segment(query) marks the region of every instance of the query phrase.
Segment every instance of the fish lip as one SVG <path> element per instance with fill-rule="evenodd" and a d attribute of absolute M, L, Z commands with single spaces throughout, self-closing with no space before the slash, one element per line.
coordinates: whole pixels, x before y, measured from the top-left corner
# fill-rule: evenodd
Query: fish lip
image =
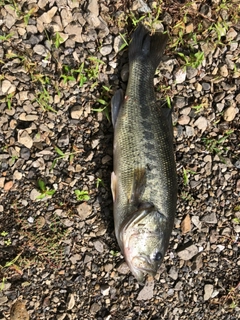
<path fill-rule="evenodd" d="M 156 271 L 152 269 L 145 268 L 141 268 L 131 265 L 133 264 L 128 264 L 131 271 L 134 276 L 138 282 L 139 284 L 144 285 L 144 281 L 148 273 L 154 277 L 156 275 Z"/>
<path fill-rule="evenodd" d="M 151 265 L 150 258 L 144 255 L 138 256 L 133 257 L 131 260 L 127 258 L 127 256 L 128 255 L 124 254 L 125 258 L 126 261 L 129 267 L 129 268 L 134 276 L 140 284 L 144 285 L 144 279 L 148 273 L 154 277 L 155 276 L 157 272 L 156 268 L 151 267 Z M 141 259 L 143 259 L 148 262 L 147 263 L 148 267 L 145 268 L 136 266 L 133 262 L 134 258 Z"/>
<path fill-rule="evenodd" d="M 152 265 L 151 261 L 149 257 L 145 255 L 141 255 L 140 257 L 133 257 L 133 259 L 136 258 L 142 260 L 144 259 L 147 263 L 148 267 L 136 267 L 135 265 L 135 269 L 136 268 L 140 271 L 145 272 L 143 273 L 148 273 L 154 276 L 156 275 L 157 269 L 157 268 L 152 267 Z"/>
<path fill-rule="evenodd" d="M 140 284 L 144 285 L 144 279 L 146 275 L 146 273 L 141 270 L 141 269 L 134 266 L 130 263 L 128 263 L 128 265 L 132 273 L 136 279 Z"/>

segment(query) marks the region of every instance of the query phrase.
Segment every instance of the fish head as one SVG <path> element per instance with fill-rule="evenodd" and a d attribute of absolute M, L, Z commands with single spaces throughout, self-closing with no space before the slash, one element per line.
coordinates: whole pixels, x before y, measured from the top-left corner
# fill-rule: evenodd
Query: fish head
<path fill-rule="evenodd" d="M 149 274 L 155 276 L 163 260 L 165 252 L 166 252 L 170 236 L 169 230 L 166 217 L 158 211 L 155 207 L 150 204 L 144 204 L 144 206 L 140 207 L 132 216 L 123 226 L 121 233 L 122 250 L 126 261 L 131 271 L 139 283 L 143 283 L 146 275 Z"/>

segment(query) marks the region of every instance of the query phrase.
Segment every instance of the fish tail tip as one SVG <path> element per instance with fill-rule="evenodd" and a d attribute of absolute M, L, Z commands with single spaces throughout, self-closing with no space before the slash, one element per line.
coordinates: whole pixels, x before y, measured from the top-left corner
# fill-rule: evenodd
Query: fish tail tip
<path fill-rule="evenodd" d="M 137 59 L 141 60 L 145 63 L 149 61 L 154 68 L 156 69 L 161 60 L 162 56 L 168 40 L 168 34 L 156 31 L 152 36 L 148 29 L 141 23 L 134 32 L 130 45 L 129 50 L 129 61 L 130 63 Z"/>

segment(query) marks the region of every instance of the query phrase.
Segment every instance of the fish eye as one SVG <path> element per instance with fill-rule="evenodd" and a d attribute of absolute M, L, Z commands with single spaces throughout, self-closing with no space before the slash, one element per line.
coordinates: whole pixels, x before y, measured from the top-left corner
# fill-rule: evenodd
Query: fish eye
<path fill-rule="evenodd" d="M 156 252 L 154 256 L 153 255 L 153 260 L 158 261 L 160 261 L 162 259 L 162 255 L 161 252 Z"/>

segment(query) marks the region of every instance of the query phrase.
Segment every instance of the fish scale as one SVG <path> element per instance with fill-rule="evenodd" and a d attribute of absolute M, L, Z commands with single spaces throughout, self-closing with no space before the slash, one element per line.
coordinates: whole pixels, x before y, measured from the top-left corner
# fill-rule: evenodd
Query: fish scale
<path fill-rule="evenodd" d="M 171 115 L 171 110 L 155 99 L 153 79 L 155 71 L 160 61 L 168 37 L 160 33 L 151 36 L 144 26 L 140 25 L 135 32 L 129 48 L 129 78 L 126 93 L 124 98 L 119 93 L 113 100 L 112 111 L 114 127 L 114 172 L 112 176 L 112 189 L 114 201 L 114 214 L 115 232 L 119 245 L 132 272 L 139 282 L 143 281 L 145 274 L 149 273 L 155 275 L 166 251 L 173 226 L 176 207 L 177 188 L 176 169 L 173 146 L 173 133 Z"/>

